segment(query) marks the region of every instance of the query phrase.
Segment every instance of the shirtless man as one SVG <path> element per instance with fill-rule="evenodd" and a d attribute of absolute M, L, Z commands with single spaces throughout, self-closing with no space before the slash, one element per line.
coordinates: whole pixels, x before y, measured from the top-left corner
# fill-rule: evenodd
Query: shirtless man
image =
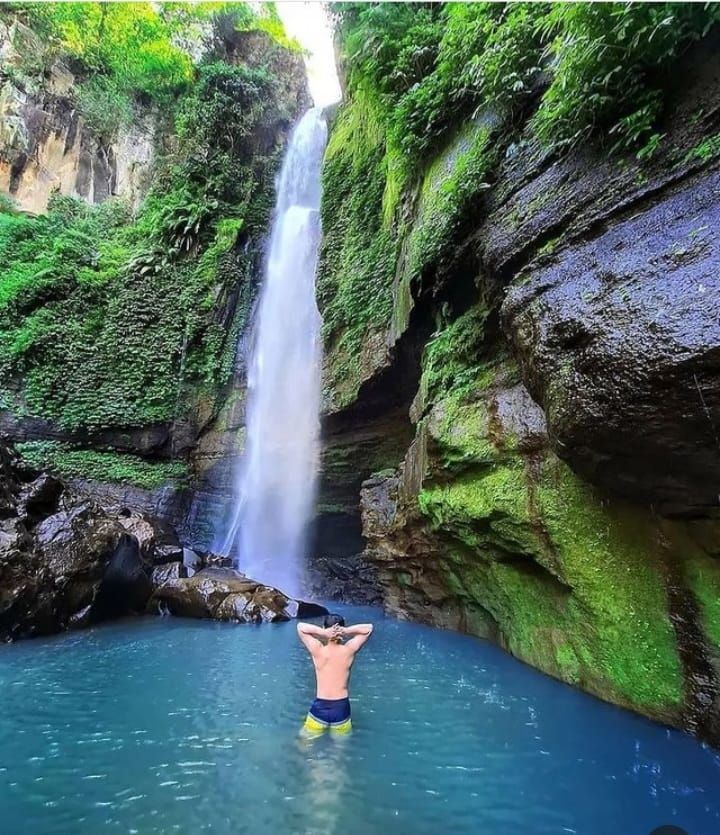
<path fill-rule="evenodd" d="M 307 715 L 303 729 L 307 735 L 318 735 L 327 729 L 335 733 L 347 733 L 352 729 L 348 688 L 351 669 L 356 654 L 369 638 L 373 630 L 373 624 L 361 624 L 345 628 L 344 618 L 336 614 L 330 614 L 325 617 L 324 628 L 302 622 L 297 625 L 298 636 L 310 654 L 314 665 L 316 677 L 316 696 Z"/>

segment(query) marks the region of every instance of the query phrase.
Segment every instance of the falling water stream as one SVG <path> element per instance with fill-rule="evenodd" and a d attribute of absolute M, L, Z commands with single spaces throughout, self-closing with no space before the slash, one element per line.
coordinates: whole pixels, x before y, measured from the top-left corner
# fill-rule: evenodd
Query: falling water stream
<path fill-rule="evenodd" d="M 237 567 L 247 575 L 280 588 L 296 597 L 300 591 L 306 531 L 314 500 L 318 449 L 321 357 L 320 318 L 315 299 L 315 276 L 320 238 L 321 164 L 328 131 L 320 108 L 313 108 L 304 115 L 292 134 L 278 183 L 276 209 L 253 337 L 248 375 L 247 433 L 245 451 L 236 474 L 234 510 L 222 549 L 225 554 L 234 553 Z"/>

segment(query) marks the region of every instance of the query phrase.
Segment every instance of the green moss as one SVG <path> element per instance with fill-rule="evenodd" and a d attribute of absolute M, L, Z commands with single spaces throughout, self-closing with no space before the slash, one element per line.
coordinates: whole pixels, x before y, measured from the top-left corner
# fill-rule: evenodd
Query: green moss
<path fill-rule="evenodd" d="M 701 623 L 709 640 L 720 654 L 720 558 L 714 558 L 696 550 L 686 558 L 684 565 L 684 575 L 689 586 L 699 603 L 700 607 Z"/>
<path fill-rule="evenodd" d="M 434 399 L 452 389 L 455 396 L 463 396 L 473 388 L 481 388 L 488 383 L 493 373 L 488 369 L 487 359 L 484 355 L 483 345 L 488 311 L 483 305 L 475 305 L 444 328 L 435 333 L 428 342 L 425 349 L 422 363 L 423 373 L 423 385 L 429 399 Z"/>
<path fill-rule="evenodd" d="M 574 684 L 578 683 L 580 679 L 581 665 L 571 645 L 566 643 L 556 648 L 556 660 L 558 668 L 563 671 L 567 681 Z"/>
<path fill-rule="evenodd" d="M 489 413 L 484 403 L 476 401 L 465 403 L 461 398 L 450 396 L 435 405 L 427 423 L 429 434 L 434 444 L 433 451 L 444 469 L 451 472 L 465 465 L 489 464 L 497 461 L 500 457 L 497 441 L 492 436 Z"/>
<path fill-rule="evenodd" d="M 655 543 L 656 535 L 651 517 L 638 509 L 602 502 L 593 489 L 577 478 L 565 464 L 553 458 L 544 463 L 542 477 L 537 486 L 538 512 L 558 554 L 567 581 L 574 591 L 568 609 L 576 623 L 577 633 L 583 637 L 579 648 L 591 650 L 594 661 L 616 690 L 632 703 L 660 707 L 679 703 L 683 696 L 682 674 L 674 630 L 668 616 L 668 602 L 663 580 L 664 571 Z"/>
<path fill-rule="evenodd" d="M 361 365 L 358 361 L 367 332 L 388 325 L 392 309 L 392 283 L 397 253 L 397 235 L 383 221 L 383 197 L 386 186 L 386 147 L 374 100 L 358 91 L 353 100 L 341 107 L 329 141 L 323 172 L 323 202 L 322 206 L 323 240 L 317 283 L 318 302 L 323 316 L 323 330 L 329 356 L 330 384 L 342 381 L 350 399 L 354 395 L 360 380 Z"/>
<path fill-rule="evenodd" d="M 246 323 L 254 294 L 256 275 L 273 200 L 273 180 L 282 148 L 256 153 L 252 138 L 293 115 L 280 76 L 272 75 L 266 67 L 252 68 L 215 61 L 199 66 L 195 82 L 168 106 L 166 130 L 176 133 L 176 140 L 156 161 L 152 188 L 136 217 L 118 200 L 91 207 L 69 198 L 53 197 L 46 215 L 32 219 L 7 209 L 0 214 L 0 378 L 20 384 L 8 387 L 3 396 L 15 410 L 55 420 L 66 428 L 104 429 L 166 423 L 185 416 L 200 397 L 211 401 L 231 375 L 238 334 Z M 230 327 L 225 320 L 234 298 L 238 299 Z"/>
<path fill-rule="evenodd" d="M 153 462 L 134 455 L 111 452 L 102 452 L 74 447 L 70 445 L 51 441 L 30 441 L 15 444 L 15 447 L 21 458 L 31 466 L 48 470 L 62 477 L 89 479 L 127 484 L 147 489 L 155 489 L 171 483 L 182 483 L 187 476 L 187 466 L 181 462 Z"/>
<path fill-rule="evenodd" d="M 541 563 L 548 563 L 543 543 L 538 539 L 528 505 L 526 474 L 522 462 L 517 460 L 504 465 L 496 465 L 466 473 L 448 483 L 425 488 L 418 497 L 420 511 L 431 520 L 433 527 L 447 531 L 466 546 L 493 553 L 501 553 L 509 558 L 515 556 L 521 559 L 529 556 Z"/>
<path fill-rule="evenodd" d="M 426 419 L 427 432 L 432 444 L 433 457 L 446 472 L 456 472 L 471 465 L 488 464 L 508 459 L 517 448 L 517 438 L 503 426 L 495 413 L 494 391 L 496 387 L 508 387 L 518 381 L 517 367 L 499 350 L 489 351 L 485 341 L 485 327 L 487 312 L 483 305 L 476 305 L 432 337 L 425 348 L 420 386 L 423 407 L 433 404 Z"/>
<path fill-rule="evenodd" d="M 498 142 L 491 143 L 491 130 L 486 127 L 479 127 L 472 123 L 462 128 L 458 137 L 450 143 L 448 149 L 437 157 L 427 169 L 421 186 L 417 214 L 410 231 L 407 243 L 406 272 L 410 277 L 418 276 L 424 269 L 448 256 L 448 250 L 453 241 L 458 238 L 464 221 L 471 215 L 479 197 L 489 186 L 487 180 L 498 159 Z"/>
<path fill-rule="evenodd" d="M 428 487 L 419 496 L 419 507 L 434 529 L 448 533 L 478 556 L 471 566 L 465 559 L 464 582 L 473 599 L 495 616 L 508 648 L 519 657 L 563 679 L 575 682 L 611 699 L 662 715 L 683 701 L 683 679 L 673 631 L 668 615 L 662 568 L 655 547 L 652 527 L 639 511 L 606 505 L 563 464 L 552 456 L 530 468 L 520 458 L 465 474 L 449 484 Z"/>

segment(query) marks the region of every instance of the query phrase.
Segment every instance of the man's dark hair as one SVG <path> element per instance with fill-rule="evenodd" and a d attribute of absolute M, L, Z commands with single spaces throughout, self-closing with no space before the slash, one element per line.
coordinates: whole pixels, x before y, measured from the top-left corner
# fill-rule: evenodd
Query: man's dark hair
<path fill-rule="evenodd" d="M 343 627 L 345 626 L 345 622 L 344 618 L 340 615 L 335 613 L 329 613 L 324 618 L 324 628 L 330 628 L 336 625 Z"/>

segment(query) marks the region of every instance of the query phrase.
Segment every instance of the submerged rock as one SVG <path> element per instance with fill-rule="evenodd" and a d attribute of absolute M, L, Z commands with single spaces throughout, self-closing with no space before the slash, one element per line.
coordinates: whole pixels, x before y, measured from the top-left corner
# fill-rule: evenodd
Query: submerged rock
<path fill-rule="evenodd" d="M 239 572 L 228 568 L 204 568 L 189 578 L 175 577 L 168 579 L 155 590 L 147 605 L 147 610 L 152 613 L 166 612 L 179 616 L 249 623 L 286 621 L 296 617 L 311 617 L 325 614 L 327 610 L 315 604 L 307 604 L 291 599 L 278 590 L 248 578 Z"/>

